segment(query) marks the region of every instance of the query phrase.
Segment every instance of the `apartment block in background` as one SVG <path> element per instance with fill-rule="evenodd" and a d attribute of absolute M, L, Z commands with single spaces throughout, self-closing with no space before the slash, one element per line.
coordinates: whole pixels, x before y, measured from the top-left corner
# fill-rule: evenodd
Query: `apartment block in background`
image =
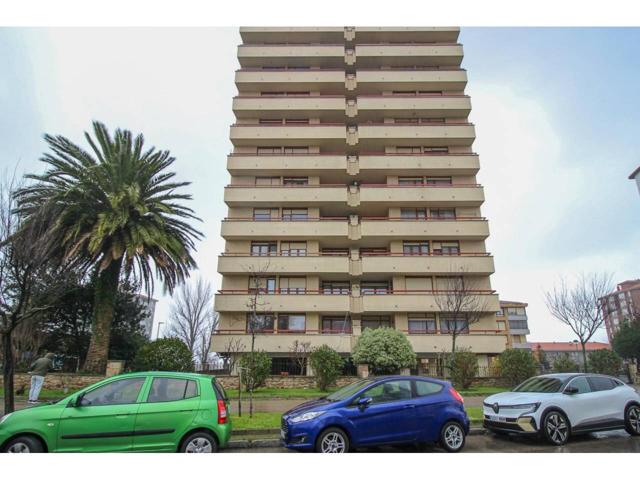
<path fill-rule="evenodd" d="M 220 314 L 220 327 L 212 341 L 212 351 L 226 352 L 233 341 L 248 350 L 251 341 L 247 326 L 248 310 L 255 292 L 259 293 L 261 329 L 255 346 L 273 356 L 273 373 L 310 373 L 308 367 L 299 372 L 290 353 L 295 341 L 308 343 L 311 348 L 326 344 L 348 358 L 361 332 L 368 328 L 392 327 L 406 334 L 419 358 L 419 372 L 432 372 L 444 352 L 451 349 L 451 327 L 463 330 L 456 345 L 473 349 L 481 367 L 506 348 L 508 334 L 497 326 L 495 313 L 501 308 L 489 281 L 495 265 L 484 244 L 489 234 L 488 221 L 480 214 L 485 192 L 476 180 L 480 162 L 472 147 L 476 129 L 468 120 L 472 102 L 465 92 L 467 73 L 461 66 L 463 54 L 458 28 L 334 27 L 242 27 L 240 31 L 243 43 L 238 47 L 237 96 L 232 100 L 236 122 L 229 131 L 233 149 L 226 162 L 232 180 L 223 195 L 229 211 L 220 231 L 227 245 L 217 264 L 223 286 L 216 296 L 215 307 Z M 452 283 L 460 281 L 483 308 L 480 321 L 469 324 L 465 313 L 455 317 L 438 306 Z"/>
<path fill-rule="evenodd" d="M 617 285 L 616 291 L 604 297 L 600 298 L 600 304 L 605 316 L 605 325 L 609 342 L 612 342 L 612 338 L 619 328 L 620 324 L 626 319 L 631 319 L 635 316 L 640 316 L 640 279 L 628 280 Z"/>
<path fill-rule="evenodd" d="M 509 332 L 509 344 L 511 348 L 522 348 L 529 349 L 530 347 L 527 341 L 527 336 L 530 332 L 528 323 L 528 319 L 526 311 L 527 303 L 510 301 L 500 301 L 500 309 L 497 313 L 498 321 L 499 326 L 507 328 Z"/>
<path fill-rule="evenodd" d="M 635 180 L 638 190 L 639 194 L 640 192 L 640 165 L 629 177 L 629 179 L 634 180 Z"/>

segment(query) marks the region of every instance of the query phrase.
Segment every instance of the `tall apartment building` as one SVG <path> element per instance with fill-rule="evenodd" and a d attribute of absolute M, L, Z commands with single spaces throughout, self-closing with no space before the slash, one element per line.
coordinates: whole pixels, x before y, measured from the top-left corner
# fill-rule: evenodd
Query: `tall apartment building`
<path fill-rule="evenodd" d="M 628 280 L 617 285 L 616 291 L 606 296 L 599 299 L 602 310 L 604 314 L 605 326 L 610 344 L 614 335 L 623 321 L 628 320 L 640 315 L 640 279 Z"/>
<path fill-rule="evenodd" d="M 629 177 L 629 179 L 634 180 L 638 189 L 639 194 L 640 192 L 640 166 L 635 170 L 633 171 Z"/>
<path fill-rule="evenodd" d="M 500 301 L 500 309 L 497 313 L 499 327 L 503 327 L 508 328 L 509 334 L 509 344 L 511 348 L 520 348 L 529 349 L 530 347 L 527 341 L 527 336 L 530 332 L 528 323 L 528 319 L 526 311 L 527 303 L 511 301 Z"/>
<path fill-rule="evenodd" d="M 456 343 L 477 352 L 480 366 L 505 349 L 508 334 L 497 326 L 498 299 L 489 282 L 495 265 L 484 244 L 490 229 L 480 210 L 485 195 L 476 180 L 480 162 L 472 147 L 476 133 L 468 118 L 472 106 L 465 92 L 467 73 L 461 66 L 463 54 L 458 28 L 332 27 L 241 27 L 242 44 L 238 47 L 237 95 L 232 102 L 236 120 L 229 135 L 234 148 L 226 163 L 232 180 L 223 195 L 229 211 L 220 231 L 227 244 L 217 266 L 223 282 L 214 304 L 220 315 L 220 327 L 212 342 L 212 351 L 225 352 L 235 340 L 248 350 L 247 313 L 255 293 L 259 294 L 261 331 L 255 345 L 274 357 L 273 373 L 290 370 L 292 344 L 297 340 L 313 347 L 326 344 L 348 357 L 363 329 L 389 326 L 406 334 L 420 359 L 419 369 L 426 372 L 451 346 L 451 328 L 464 331 Z M 468 325 L 466 315 L 454 317 L 439 306 L 450 287 L 460 281 L 482 308 L 481 320 Z"/>

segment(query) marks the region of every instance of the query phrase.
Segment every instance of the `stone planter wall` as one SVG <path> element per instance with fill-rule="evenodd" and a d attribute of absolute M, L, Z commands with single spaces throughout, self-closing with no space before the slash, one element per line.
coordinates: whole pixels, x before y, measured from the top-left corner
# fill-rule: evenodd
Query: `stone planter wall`
<path fill-rule="evenodd" d="M 59 390 L 63 390 L 67 388 L 71 391 L 78 390 L 102 380 L 105 378 L 104 376 L 56 373 L 50 373 L 45 376 L 44 389 Z M 19 373 L 15 375 L 14 385 L 16 391 L 24 387 L 28 391 L 30 387 L 31 376 L 25 373 Z M 2 378 L 0 376 L 0 386 L 3 386 Z"/>
<path fill-rule="evenodd" d="M 316 388 L 315 377 L 311 376 L 269 376 L 266 381 L 265 387 L 270 388 Z M 222 384 L 224 388 L 238 388 L 238 376 L 216 376 L 217 380 Z M 349 384 L 357 380 L 357 377 L 347 376 L 349 377 L 339 377 L 336 383 L 338 387 L 341 387 Z"/>

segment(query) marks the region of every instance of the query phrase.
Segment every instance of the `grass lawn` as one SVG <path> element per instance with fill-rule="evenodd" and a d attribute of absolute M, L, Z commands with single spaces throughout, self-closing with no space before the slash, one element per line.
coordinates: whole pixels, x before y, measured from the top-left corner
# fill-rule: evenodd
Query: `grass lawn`
<path fill-rule="evenodd" d="M 465 409 L 472 424 L 472 425 L 476 424 L 481 424 L 483 419 L 482 407 L 465 407 Z"/>
<path fill-rule="evenodd" d="M 322 397 L 336 390 L 336 388 L 330 388 L 328 392 L 323 392 L 316 388 L 259 388 L 253 392 L 253 397 L 260 399 L 270 398 L 279 399 L 310 399 Z M 226 389 L 227 395 L 230 399 L 237 400 L 238 393 L 238 389 Z M 248 394 L 243 390 L 242 395 L 243 400 L 248 400 Z"/>
<path fill-rule="evenodd" d="M 507 387 L 484 386 L 480 385 L 478 386 L 474 386 L 466 390 L 462 389 L 458 390 L 462 396 L 487 396 L 503 392 L 511 390 Z"/>

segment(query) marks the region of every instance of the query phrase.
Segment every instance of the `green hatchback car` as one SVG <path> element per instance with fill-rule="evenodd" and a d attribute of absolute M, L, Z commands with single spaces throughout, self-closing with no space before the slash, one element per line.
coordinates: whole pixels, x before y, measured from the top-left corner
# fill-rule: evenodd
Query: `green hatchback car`
<path fill-rule="evenodd" d="M 0 420 L 0 451 L 12 453 L 61 452 L 166 452 L 211 453 L 227 445 L 231 432 L 231 422 L 229 416 L 229 404 L 224 390 L 214 377 L 199 374 L 164 372 L 142 372 L 115 376 L 88 387 L 56 403 L 28 408 L 3 416 Z"/>

